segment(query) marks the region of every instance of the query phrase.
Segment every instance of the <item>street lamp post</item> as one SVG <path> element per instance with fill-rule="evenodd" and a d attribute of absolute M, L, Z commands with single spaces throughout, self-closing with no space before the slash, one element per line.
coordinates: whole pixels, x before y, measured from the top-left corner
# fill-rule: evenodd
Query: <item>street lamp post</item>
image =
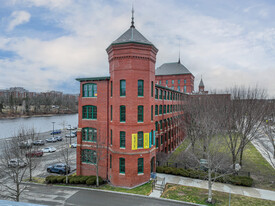
<path fill-rule="evenodd" d="M 53 123 L 53 132 L 52 133 L 54 138 L 54 126 L 55 122 L 51 122 Z"/>
<path fill-rule="evenodd" d="M 69 125 L 70 127 L 70 147 L 71 145 L 71 125 Z"/>

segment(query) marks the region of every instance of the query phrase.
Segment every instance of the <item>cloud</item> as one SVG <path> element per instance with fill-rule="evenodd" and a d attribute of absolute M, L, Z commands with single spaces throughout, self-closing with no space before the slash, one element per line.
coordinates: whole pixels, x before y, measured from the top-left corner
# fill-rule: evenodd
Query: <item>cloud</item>
<path fill-rule="evenodd" d="M 135 2 L 135 25 L 140 32 L 159 49 L 156 67 L 167 62 L 174 62 L 178 60 L 178 43 L 181 39 L 181 61 L 196 77 L 196 89 L 202 73 L 206 89 L 221 89 L 236 85 L 253 85 L 257 83 L 261 84 L 268 89 L 270 94 L 275 96 L 275 85 L 271 77 L 275 71 L 275 26 L 273 21 L 264 21 L 256 14 L 243 19 L 244 12 L 238 12 L 228 9 L 226 17 L 217 3 L 214 11 L 201 10 L 191 2 L 183 4 L 179 1 L 156 1 L 140 0 Z M 108 58 L 105 49 L 125 31 L 129 28 L 131 20 L 131 2 L 126 0 L 104 1 L 77 1 L 33 0 L 17 1 L 13 2 L 24 2 L 24 5 L 16 3 L 18 11 L 28 8 L 38 25 L 43 25 L 43 33 L 52 32 L 47 25 L 49 24 L 65 31 L 60 35 L 46 39 L 28 32 L 12 36 L 8 33 L 0 35 L 0 49 L 18 54 L 13 58 L 0 60 L 0 88 L 18 85 L 24 86 L 31 91 L 35 89 L 43 91 L 57 88 L 61 85 L 67 84 L 77 77 L 87 77 L 109 75 Z M 253 13 L 254 7 L 249 8 L 245 5 L 238 4 L 239 11 L 246 11 L 246 14 Z M 262 4 L 261 9 L 269 8 Z M 265 19 L 271 18 L 271 12 Z M 35 25 L 31 29 L 35 31 Z"/>
<path fill-rule="evenodd" d="M 23 24 L 29 22 L 29 21 L 31 17 L 30 13 L 29 13 L 25 11 L 16 11 L 12 12 L 12 13 L 10 17 L 11 19 L 7 27 L 7 31 L 11 31 L 17 26 L 21 24 Z"/>

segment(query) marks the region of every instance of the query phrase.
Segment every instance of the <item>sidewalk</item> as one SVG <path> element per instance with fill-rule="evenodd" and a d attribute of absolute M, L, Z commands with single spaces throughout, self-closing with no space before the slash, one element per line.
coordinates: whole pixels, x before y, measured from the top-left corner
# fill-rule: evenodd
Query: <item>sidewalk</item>
<path fill-rule="evenodd" d="M 269 200 L 275 201 L 275 191 L 272 191 L 254 188 L 250 187 L 236 186 L 228 184 L 218 183 L 214 183 L 213 186 L 213 190 L 223 192 L 241 195 L 251 197 Z M 156 173 L 158 177 L 165 178 L 165 183 L 169 183 L 187 186 L 196 187 L 204 189 L 208 189 L 208 182 L 204 180 L 201 180 L 189 178 L 179 176 L 169 175 L 160 173 Z M 153 194 L 156 195 L 158 194 Z"/>

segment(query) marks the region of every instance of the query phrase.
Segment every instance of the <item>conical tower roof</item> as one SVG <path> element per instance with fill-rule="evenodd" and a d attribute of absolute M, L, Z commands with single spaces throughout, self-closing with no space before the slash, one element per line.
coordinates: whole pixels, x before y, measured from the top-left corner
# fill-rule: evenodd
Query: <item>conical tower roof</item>
<path fill-rule="evenodd" d="M 132 19 L 130 28 L 119 37 L 119 38 L 112 42 L 110 46 L 113 45 L 121 44 L 132 43 L 136 43 L 140 44 L 151 45 L 155 47 L 152 43 L 148 40 L 135 28 L 134 23 L 134 12 L 132 9 Z"/>
<path fill-rule="evenodd" d="M 204 84 L 202 78 L 199 84 L 199 87 L 204 87 Z"/>

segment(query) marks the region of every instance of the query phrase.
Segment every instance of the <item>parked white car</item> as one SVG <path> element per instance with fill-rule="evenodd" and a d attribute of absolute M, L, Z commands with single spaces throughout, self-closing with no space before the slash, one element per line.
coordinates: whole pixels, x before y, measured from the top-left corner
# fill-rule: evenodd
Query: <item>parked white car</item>
<path fill-rule="evenodd" d="M 8 167 L 24 167 L 28 164 L 22 160 L 18 159 L 11 159 L 8 163 Z"/>
<path fill-rule="evenodd" d="M 47 148 L 43 148 L 42 151 L 45 153 L 49 153 L 57 151 L 56 150 L 56 148 L 54 147 L 45 147 Z"/>
<path fill-rule="evenodd" d="M 74 143 L 69 146 L 72 148 L 76 148 L 78 146 L 76 145 L 78 144 Z"/>

